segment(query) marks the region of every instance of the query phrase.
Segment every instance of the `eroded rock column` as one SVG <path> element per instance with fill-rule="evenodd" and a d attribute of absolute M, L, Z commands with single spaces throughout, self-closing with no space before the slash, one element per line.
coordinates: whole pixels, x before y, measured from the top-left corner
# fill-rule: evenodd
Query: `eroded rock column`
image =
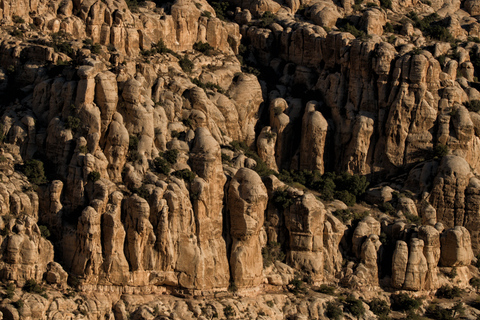
<path fill-rule="evenodd" d="M 230 213 L 230 219 L 231 227 L 230 231 L 233 241 L 230 259 L 231 274 L 236 285 L 241 288 L 258 286 L 262 281 L 263 262 L 259 235 L 264 222 L 264 212 L 266 208 L 268 199 L 267 191 L 261 179 L 255 171 L 245 168 L 240 168 L 230 183 L 228 194 L 228 209 Z"/>

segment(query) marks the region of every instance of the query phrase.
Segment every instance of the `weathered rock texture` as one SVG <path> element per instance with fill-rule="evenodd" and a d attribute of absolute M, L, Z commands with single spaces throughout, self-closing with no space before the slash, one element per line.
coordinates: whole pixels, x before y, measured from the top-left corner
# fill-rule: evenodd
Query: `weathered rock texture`
<path fill-rule="evenodd" d="M 223 10 L 234 22 L 225 22 L 207 1 L 180 0 L 163 4 L 148 1 L 135 8 L 133 1 L 0 0 L 0 225 L 0 279 L 21 286 L 28 280 L 44 281 L 63 291 L 68 277 L 78 280 L 78 288 L 92 293 L 93 298 L 41 298 L 21 293 L 28 306 L 17 311 L 9 301 L 0 305 L 6 319 L 69 318 L 86 313 L 91 318 L 127 319 L 127 309 L 136 320 L 169 317 L 182 319 L 223 317 L 224 304 L 216 303 L 202 305 L 168 298 L 157 304 L 137 301 L 128 294 L 174 292 L 178 294 L 209 295 L 237 287 L 240 294 L 263 290 L 263 285 L 287 286 L 301 274 L 315 284 L 340 281 L 355 289 L 369 291 L 381 287 L 412 291 L 435 290 L 440 286 L 439 268 L 462 268 L 461 284 L 465 287 L 471 275 L 468 267 L 480 249 L 480 116 L 475 109 L 480 97 L 476 82 L 479 45 L 467 40 L 479 35 L 480 25 L 473 16 L 480 12 L 476 1 L 466 1 L 460 11 L 460 3 L 393 1 L 391 9 L 322 1 L 230 1 L 241 8 Z M 319 176 L 332 171 L 366 175 L 373 185 L 364 199 L 372 205 L 349 208 L 338 200 L 327 204 L 326 198 L 342 196 Z M 281 298 L 282 311 L 261 308 L 262 301 L 231 303 L 238 318 L 252 308 L 272 318 L 302 313 L 313 319 L 323 317 L 324 299 L 296 305 Z M 395 18 L 415 8 L 421 15 L 437 11 L 443 32 L 462 42 L 454 47 L 446 42 L 437 42 L 416 24 Z M 33 158 L 43 162 L 48 180 L 38 167 L 31 168 Z M 389 22 L 402 25 L 402 31 L 392 37 Z M 318 190 L 300 190 L 300 183 Z M 259 79 L 254 75 L 258 70 L 266 73 Z M 111 299 L 98 292 L 112 292 Z M 304 13 L 305 21 L 293 16 Z"/>
<path fill-rule="evenodd" d="M 264 213 L 268 199 L 267 191 L 260 178 L 256 172 L 246 168 L 241 168 L 237 172 L 230 183 L 228 194 L 228 206 L 230 218 L 230 230 L 232 238 L 232 246 L 230 260 L 231 271 L 233 280 L 238 287 L 251 287 L 260 285 L 262 282 L 262 274 L 263 264 L 259 234 L 264 222 Z"/>

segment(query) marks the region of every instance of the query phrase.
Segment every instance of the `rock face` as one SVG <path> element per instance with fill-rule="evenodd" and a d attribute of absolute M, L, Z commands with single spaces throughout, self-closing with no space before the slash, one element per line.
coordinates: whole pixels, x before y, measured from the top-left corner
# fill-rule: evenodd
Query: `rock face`
<path fill-rule="evenodd" d="M 441 251 L 440 240 L 440 233 L 434 227 L 430 226 L 422 226 L 419 230 L 419 237 L 424 243 L 424 250 L 423 252 L 426 259 L 428 269 L 425 281 L 425 290 L 431 290 L 435 289 L 438 285 L 437 272 L 437 268 L 440 258 Z"/>
<path fill-rule="evenodd" d="M 428 269 L 427 260 L 424 255 L 424 244 L 423 240 L 414 237 L 411 241 L 409 246 L 403 241 L 397 241 L 397 242 L 393 256 L 392 267 L 392 286 L 399 289 L 412 290 L 416 291 L 424 289 L 426 277 Z"/>
<path fill-rule="evenodd" d="M 268 199 L 267 191 L 258 174 L 251 170 L 246 168 L 241 168 L 237 172 L 230 183 L 228 194 L 228 207 L 230 218 L 230 227 L 232 239 L 232 246 L 230 259 L 230 263 L 233 281 L 239 288 L 257 286 L 261 284 L 263 280 L 262 276 L 263 262 L 259 236 L 264 222 L 264 211 L 266 207 Z"/>
<path fill-rule="evenodd" d="M 328 124 L 327 122 L 320 112 L 315 110 L 315 102 L 310 102 L 306 107 L 302 122 L 302 137 L 303 137 L 300 148 L 300 163 L 299 165 L 300 169 L 315 170 L 319 170 L 322 174 L 325 168 L 324 163 L 324 153 L 325 144 L 328 128 Z"/>
<path fill-rule="evenodd" d="M 440 239 L 442 251 L 441 250 L 440 262 L 442 266 L 450 267 L 461 266 L 465 266 L 470 265 L 474 255 L 471 249 L 471 244 L 470 235 L 467 229 L 460 226 L 456 226 L 455 228 L 447 230 L 443 233 Z"/>
<path fill-rule="evenodd" d="M 226 181 L 221 162 L 221 151 L 218 143 L 206 128 L 198 128 L 196 131 L 195 139 L 191 153 L 192 170 L 200 177 L 196 178 L 192 186 L 192 193 L 197 195 L 198 200 L 193 200 L 193 207 L 195 214 L 197 228 L 197 237 L 200 251 L 202 255 L 200 265 L 205 266 L 203 270 L 197 270 L 198 283 L 195 287 L 206 288 L 228 288 L 229 280 L 228 264 L 226 250 L 226 245 L 222 236 L 222 232 L 223 218 L 222 214 L 224 193 L 223 195 L 223 187 Z"/>
<path fill-rule="evenodd" d="M 323 234 L 325 215 L 325 209 L 322 203 L 315 198 L 312 194 L 306 194 L 296 200 L 293 205 L 288 208 L 285 213 L 285 225 L 289 232 L 290 243 L 290 250 L 288 260 L 295 268 L 300 268 L 312 273 L 312 277 L 314 281 L 321 281 L 323 278 L 323 269 L 324 265 L 323 252 Z"/>
<path fill-rule="evenodd" d="M 480 135 L 479 93 L 476 82 L 480 46 L 472 40 L 480 36 L 477 1 L 453 2 L 392 1 L 390 9 L 344 1 L 229 1 L 238 8 L 203 0 L 166 2 L 110 0 L 0 0 L 0 249 L 0 280 L 10 284 L 0 306 L 5 319 L 75 318 L 103 319 L 203 318 L 282 318 L 316 319 L 325 316 L 326 297 L 295 301 L 286 294 L 253 301 L 229 299 L 228 289 L 238 288 L 241 296 L 283 286 L 296 292 L 299 278 L 314 285 L 342 283 L 368 299 L 380 289 L 417 291 L 434 290 L 450 280 L 438 275 L 441 268 L 461 268 L 458 284 L 466 287 L 473 274 L 468 269 L 480 249 Z M 45 282 L 57 290 L 66 290 L 77 279 L 78 298 L 31 294 L 10 289 L 32 281 Z M 349 174 L 360 174 L 372 184 L 361 203 L 348 207 L 361 179 L 345 186 L 341 179 Z M 206 298 L 204 302 L 181 300 L 168 296 L 155 300 L 162 293 Z M 439 36 L 416 19 L 432 20 Z M 210 296 L 227 298 L 211 302 Z M 461 41 L 454 47 L 450 38 Z"/>

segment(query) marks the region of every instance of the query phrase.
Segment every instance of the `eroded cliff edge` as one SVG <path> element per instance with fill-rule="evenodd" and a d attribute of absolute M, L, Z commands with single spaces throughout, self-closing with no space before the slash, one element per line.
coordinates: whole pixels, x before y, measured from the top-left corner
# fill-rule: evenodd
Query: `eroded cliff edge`
<path fill-rule="evenodd" d="M 232 311 L 239 317 L 251 312 L 237 303 L 254 306 L 256 317 L 282 317 L 297 313 L 302 304 L 286 294 L 275 296 L 275 309 L 267 304 L 269 297 L 249 302 L 247 296 L 287 290 L 302 294 L 299 283 L 341 285 L 370 300 L 377 289 L 433 294 L 444 285 L 456 285 L 471 291 L 470 281 L 478 276 L 474 255 L 479 253 L 479 116 L 480 94 L 477 90 L 478 26 L 475 1 L 448 3 L 366 3 L 294 2 L 230 3 L 241 8 L 223 12 L 231 21 L 219 19 L 219 4 L 202 1 L 147 2 L 135 7 L 136 1 L 1 1 L 2 28 L 0 50 L 2 109 L 0 277 L 9 288 L 44 282 L 52 291 L 45 297 L 8 289 L 0 309 L 6 318 L 125 318 L 130 311 L 141 319 L 158 316 L 185 318 L 209 317 L 207 307 L 164 296 L 160 306 L 152 294 L 167 294 L 218 297 L 211 315 Z M 322 295 L 299 312 L 311 318 L 324 318 L 329 298 Z M 234 291 L 246 299 L 219 303 Z M 80 300 L 60 295 L 75 287 Z M 421 22 L 440 27 L 440 36 Z M 25 306 L 15 309 L 21 298 Z"/>

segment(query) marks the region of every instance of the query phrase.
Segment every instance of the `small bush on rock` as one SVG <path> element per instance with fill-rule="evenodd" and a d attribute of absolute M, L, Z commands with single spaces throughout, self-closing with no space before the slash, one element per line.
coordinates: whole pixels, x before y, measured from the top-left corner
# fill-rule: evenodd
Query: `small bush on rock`
<path fill-rule="evenodd" d="M 40 161 L 35 159 L 26 160 L 23 170 L 24 173 L 27 177 L 31 183 L 38 185 L 42 184 L 47 182 L 43 162 Z"/>
<path fill-rule="evenodd" d="M 354 296 L 348 296 L 344 303 L 344 312 L 350 313 L 351 314 L 357 318 L 357 319 L 361 317 L 365 314 L 365 310 L 363 306 L 363 302 L 360 300 L 353 297 Z"/>
<path fill-rule="evenodd" d="M 193 182 L 196 176 L 195 173 L 187 169 L 183 169 L 173 172 L 172 174 L 177 177 L 180 178 L 189 183 Z"/>
<path fill-rule="evenodd" d="M 28 279 L 23 287 L 23 290 L 30 293 L 42 294 L 45 290 L 33 279 Z"/>
<path fill-rule="evenodd" d="M 420 306 L 420 301 L 416 299 L 410 297 L 408 294 L 404 293 L 399 293 L 401 294 L 395 294 L 391 296 L 391 308 L 396 311 L 412 311 L 418 309 Z"/>
<path fill-rule="evenodd" d="M 327 303 L 325 309 L 325 316 L 330 319 L 336 320 L 340 320 L 342 318 L 343 314 L 343 312 L 339 305 L 337 303 L 330 301 L 328 302 Z"/>
<path fill-rule="evenodd" d="M 267 246 L 263 248 L 262 249 L 262 254 L 264 267 L 267 267 L 271 265 L 276 261 L 284 261 L 285 259 L 285 254 L 282 250 L 281 245 L 280 243 L 274 242 L 270 241 L 272 242 L 268 242 Z"/>
<path fill-rule="evenodd" d="M 461 296 L 462 290 L 456 286 L 450 287 L 452 286 L 447 285 L 443 285 L 438 290 L 437 289 L 436 296 L 440 298 L 451 299 Z"/>

